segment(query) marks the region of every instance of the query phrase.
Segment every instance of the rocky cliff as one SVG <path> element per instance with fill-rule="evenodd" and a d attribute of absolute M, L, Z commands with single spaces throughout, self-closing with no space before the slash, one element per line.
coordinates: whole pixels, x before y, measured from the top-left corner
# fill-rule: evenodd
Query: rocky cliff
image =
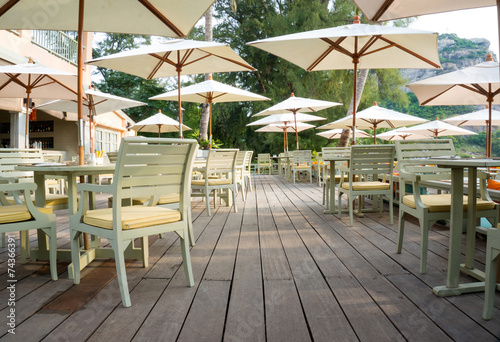
<path fill-rule="evenodd" d="M 409 83 L 422 79 L 472 66 L 485 61 L 488 53 L 492 54 L 495 61 L 497 60 L 493 52 L 489 50 L 490 42 L 486 39 L 482 38 L 466 39 L 460 38 L 453 34 L 443 34 L 438 37 L 438 48 L 442 69 L 437 70 L 433 69 L 402 69 L 401 71 L 404 77 L 409 80 Z"/>

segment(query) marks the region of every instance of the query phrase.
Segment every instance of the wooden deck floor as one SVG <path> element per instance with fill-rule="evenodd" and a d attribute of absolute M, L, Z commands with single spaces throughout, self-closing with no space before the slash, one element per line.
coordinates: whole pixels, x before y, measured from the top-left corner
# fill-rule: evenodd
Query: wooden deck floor
<path fill-rule="evenodd" d="M 9 297 L 6 250 L 1 248 L 0 281 L 0 335 L 2 341 L 308 341 L 498 341 L 500 337 L 500 294 L 496 295 L 496 307 L 491 321 L 482 321 L 483 293 L 440 298 L 433 295 L 431 288 L 445 283 L 447 263 L 448 230 L 437 224 L 430 233 L 428 271 L 425 275 L 419 274 L 419 228 L 413 223 L 408 223 L 403 253 L 395 254 L 396 225 L 390 225 L 387 212 L 381 217 L 376 213 L 356 220 L 353 227 L 347 227 L 348 216 L 324 215 L 321 203 L 321 188 L 307 183 L 292 184 L 276 176 L 254 176 L 254 192 L 249 192 L 246 203 L 239 201 L 237 214 L 227 207 L 220 207 L 208 218 L 204 204 L 197 199 L 192 205 L 196 244 L 190 251 L 196 284 L 191 288 L 186 287 L 180 254 L 180 245 L 174 234 L 168 234 L 163 240 L 151 236 L 150 267 L 142 268 L 140 262 L 130 260 L 127 271 L 132 303 L 130 308 L 122 308 L 113 260 L 97 260 L 84 270 L 81 284 L 76 286 L 67 277 L 67 262 L 59 262 L 59 281 L 51 282 L 47 262 L 30 262 L 22 266 L 17 258 L 15 269 L 17 282 L 15 292 L 15 336 L 8 333 Z M 69 248 L 68 220 L 65 211 L 58 211 L 58 247 Z M 478 265 L 484 263 L 485 243 L 478 239 L 476 257 Z M 472 281 L 466 276 L 462 276 L 462 282 Z"/>

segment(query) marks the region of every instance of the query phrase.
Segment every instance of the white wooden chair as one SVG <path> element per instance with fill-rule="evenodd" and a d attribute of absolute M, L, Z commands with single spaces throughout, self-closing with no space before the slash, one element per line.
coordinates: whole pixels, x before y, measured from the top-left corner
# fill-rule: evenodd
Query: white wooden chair
<path fill-rule="evenodd" d="M 327 209 L 330 207 L 330 182 L 332 178 L 336 185 L 340 182 L 340 169 L 339 169 L 341 165 L 347 165 L 347 163 L 350 158 L 351 148 L 349 147 L 322 147 L 322 154 L 323 164 L 321 168 L 322 169 L 321 173 L 323 190 L 323 203 Z M 330 170 L 330 163 L 327 159 L 340 156 L 347 158 L 345 160 L 334 162 L 334 171 Z M 335 194 L 332 194 L 332 199 L 335 200 Z"/>
<path fill-rule="evenodd" d="M 450 220 L 451 194 L 421 194 L 421 188 L 432 187 L 432 182 L 451 180 L 451 169 L 439 168 L 428 161 L 424 163 L 422 159 L 436 157 L 449 157 L 455 155 L 455 150 L 451 139 L 424 139 L 422 140 L 403 140 L 395 142 L 396 155 L 398 162 L 400 189 L 399 217 L 398 230 L 397 253 L 401 254 L 404 235 L 405 216 L 409 214 L 415 217 L 419 220 L 421 231 L 421 250 L 420 273 L 426 273 L 428 241 L 429 231 L 433 224 L 439 220 Z M 498 222 L 499 206 L 493 202 L 489 196 L 486 183 L 489 175 L 483 172 L 478 172 L 479 193 L 480 197 L 477 201 L 477 217 L 484 217 L 489 219 L 494 227 Z M 464 195 L 464 218 L 467 218 L 467 207 L 468 197 Z M 412 193 L 406 194 L 406 184 L 412 185 Z"/>
<path fill-rule="evenodd" d="M 310 183 L 312 183 L 312 159 L 311 150 L 297 150 L 293 152 L 291 167 L 292 182 L 295 183 L 295 181 L 301 173 L 305 172 L 309 174 Z"/>
<path fill-rule="evenodd" d="M 81 202 L 77 214 L 70 216 L 70 233 L 75 285 L 80 282 L 80 255 L 79 238 L 82 233 L 87 233 L 107 239 L 114 251 L 118 278 L 123 306 L 127 307 L 131 306 L 125 267 L 125 249 L 137 238 L 142 238 L 143 260 L 144 267 L 148 266 L 148 251 L 147 236 L 175 231 L 180 237 L 185 276 L 189 287 L 194 285 L 189 248 L 188 228 L 190 217 L 188 210 L 190 203 L 190 190 L 193 159 L 197 148 L 197 140 L 132 137 L 127 137 L 122 140 L 116 163 L 116 168 L 112 183 L 108 185 L 86 184 L 79 184 L 78 189 L 81 193 Z M 154 199 L 169 193 L 180 194 L 179 208 L 177 210 L 156 206 L 122 206 L 122 199 L 145 196 L 152 198 L 151 203 L 157 203 Z M 86 192 L 102 192 L 112 194 L 114 199 L 112 208 L 89 210 L 88 196 Z"/>
<path fill-rule="evenodd" d="M 500 253 L 500 229 L 498 228 L 492 228 L 486 229 L 487 238 L 486 255 L 485 285 L 485 294 L 483 314 L 482 317 L 486 320 L 491 320 L 496 286 L 496 275 Z"/>
<path fill-rule="evenodd" d="M 39 208 L 35 207 L 31 199 L 31 195 L 36 189 L 36 184 L 32 183 L 6 183 L 2 182 L 0 185 L 0 202 L 3 204 L 0 207 L 0 232 L 3 236 L 7 233 L 19 231 L 20 235 L 21 249 L 21 262 L 25 264 L 27 255 L 29 254 L 29 230 L 34 229 L 38 229 L 44 232 L 49 238 L 49 255 L 51 275 L 53 280 L 57 280 L 57 240 L 56 217 L 52 212 L 52 208 Z M 24 204 L 11 204 L 4 195 L 4 192 L 12 192 L 21 195 Z"/>
<path fill-rule="evenodd" d="M 229 206 L 230 200 L 230 191 L 232 194 L 234 212 L 237 212 L 236 199 L 236 161 L 238 149 L 212 149 L 209 152 L 205 168 L 202 170 L 198 170 L 203 173 L 204 178 L 200 180 L 192 180 L 191 184 L 192 190 L 201 190 L 201 196 L 205 197 L 207 208 L 207 212 L 208 216 L 211 216 L 210 209 L 210 194 L 213 193 L 214 209 L 217 201 L 217 191 L 226 190 L 226 202 Z M 193 193 L 192 196 L 197 196 L 198 194 Z"/>
<path fill-rule="evenodd" d="M 263 170 L 267 168 L 269 171 L 269 175 L 273 174 L 272 173 L 272 164 L 271 157 L 269 153 L 259 153 L 257 156 L 257 173 L 259 174 L 261 173 L 261 169 L 263 169 Z"/>
<path fill-rule="evenodd" d="M 243 201 L 247 201 L 246 200 L 245 177 L 244 177 L 245 161 L 246 151 L 238 151 L 237 153 L 235 169 L 236 169 L 235 178 L 237 186 L 236 187 L 236 191 L 238 194 L 238 185 L 241 190 L 242 196 Z"/>
<path fill-rule="evenodd" d="M 243 171 L 243 176 L 245 180 L 245 187 L 248 188 L 248 191 L 254 191 L 252 190 L 251 171 L 251 163 L 253 155 L 253 151 L 245 151 L 245 157 Z"/>
<path fill-rule="evenodd" d="M 367 146 L 361 145 L 351 146 L 351 153 L 348 166 L 341 169 L 340 182 L 338 200 L 338 216 L 341 217 L 341 197 L 343 193 L 347 194 L 348 198 L 350 225 L 353 226 L 353 204 L 355 197 L 361 198 L 358 204 L 361 209 L 362 196 L 379 196 L 379 211 L 382 212 L 383 204 L 382 200 L 384 196 L 389 200 L 389 209 L 391 225 L 393 222 L 393 184 L 392 179 L 393 169 L 393 165 L 395 150 L 393 145 L 371 145 Z M 389 175 L 389 183 L 383 182 L 378 180 L 378 175 Z"/>

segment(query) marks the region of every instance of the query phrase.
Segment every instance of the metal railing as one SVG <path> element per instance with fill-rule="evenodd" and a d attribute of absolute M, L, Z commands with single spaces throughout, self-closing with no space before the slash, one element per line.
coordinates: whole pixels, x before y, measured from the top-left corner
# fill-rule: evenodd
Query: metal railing
<path fill-rule="evenodd" d="M 39 30 L 33 30 L 32 37 L 32 42 L 37 45 L 55 55 L 63 59 L 72 64 L 77 65 L 77 41 L 71 37 L 66 33 L 61 31 Z"/>

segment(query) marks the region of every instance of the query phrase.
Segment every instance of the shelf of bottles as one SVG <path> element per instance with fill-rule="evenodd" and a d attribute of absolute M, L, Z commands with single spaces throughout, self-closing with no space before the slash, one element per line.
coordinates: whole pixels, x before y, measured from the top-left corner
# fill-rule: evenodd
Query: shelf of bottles
<path fill-rule="evenodd" d="M 54 148 L 54 138 L 52 137 L 43 137 L 39 138 L 30 138 L 29 140 L 30 148 L 52 149 Z"/>
<path fill-rule="evenodd" d="M 54 132 L 54 121 L 31 121 L 29 124 L 29 131 L 30 133 L 49 132 Z"/>

